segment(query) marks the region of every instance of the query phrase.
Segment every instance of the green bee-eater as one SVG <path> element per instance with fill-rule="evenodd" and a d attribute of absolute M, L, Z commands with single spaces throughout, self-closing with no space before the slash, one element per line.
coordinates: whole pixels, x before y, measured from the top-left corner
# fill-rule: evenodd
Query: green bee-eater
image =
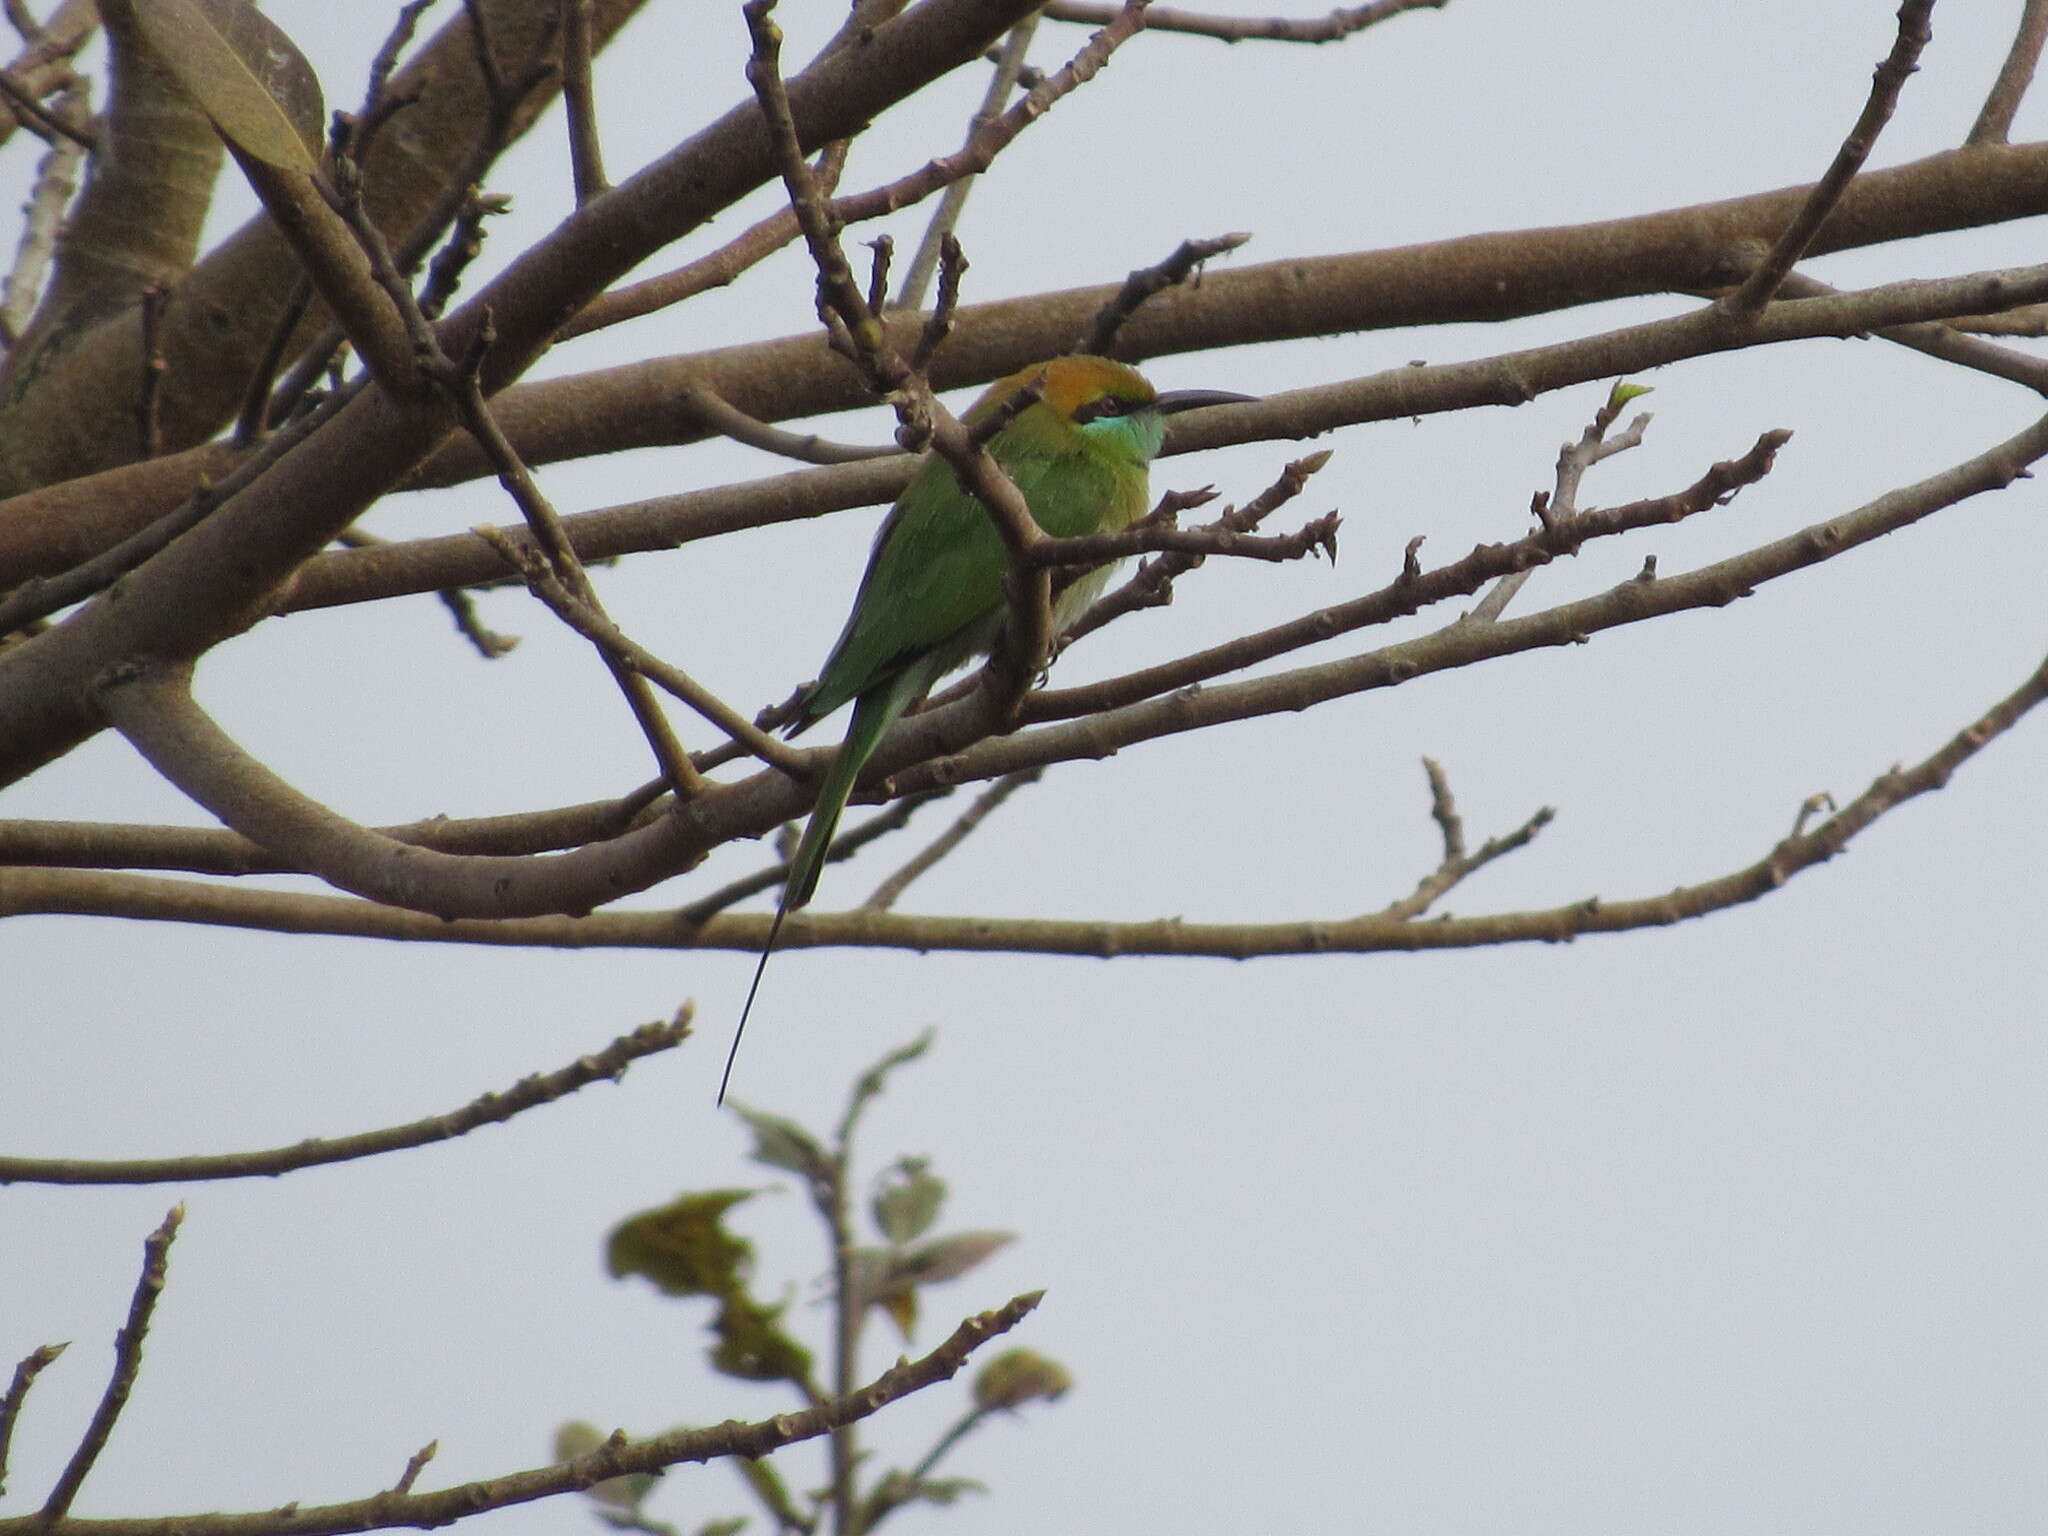
<path fill-rule="evenodd" d="M 862 769 L 890 726 L 945 674 L 995 647 L 1005 616 L 1006 551 L 988 513 L 938 453 L 930 453 L 878 531 L 852 612 L 817 681 L 804 693 L 786 730 L 793 737 L 851 700 L 855 708 L 843 745 L 827 772 L 796 854 L 754 980 L 755 989 L 784 918 L 810 901 L 844 807 Z M 988 450 L 1020 490 L 1035 520 L 1049 535 L 1071 537 L 1125 529 L 1149 509 L 1148 466 L 1164 441 L 1166 415 L 1197 407 L 1247 401 L 1253 397 L 1218 391 L 1157 392 L 1136 370 L 1110 359 L 1075 354 L 1025 369 L 993 384 L 962 418 L 970 429 L 986 422 L 1024 389 L 1035 384 L 1040 396 L 993 435 Z M 1055 600 L 1055 626 L 1070 622 L 1101 592 L 1112 568 L 1106 564 L 1069 583 Z"/>

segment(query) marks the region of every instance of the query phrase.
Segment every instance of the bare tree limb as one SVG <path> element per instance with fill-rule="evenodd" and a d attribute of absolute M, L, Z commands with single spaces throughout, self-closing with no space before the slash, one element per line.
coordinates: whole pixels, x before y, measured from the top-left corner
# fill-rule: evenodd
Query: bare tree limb
<path fill-rule="evenodd" d="M 942 241 L 955 234 L 974 182 L 970 174 L 948 184 L 919 244 L 898 294 L 889 307 L 900 310 L 918 311 L 939 267 Z M 971 119 L 965 149 L 971 150 L 979 134 L 997 119 L 1016 86 L 1041 15 L 1033 12 L 1017 24 L 1004 39 L 982 102 Z"/>
<path fill-rule="evenodd" d="M 758 1458 L 787 1445 L 813 1439 L 874 1414 L 895 1401 L 954 1376 L 980 1346 L 1014 1328 L 1035 1308 L 1043 1293 L 1030 1293 L 963 1321 L 936 1349 L 916 1360 L 902 1360 L 867 1385 L 811 1408 L 752 1423 L 733 1421 L 633 1440 L 618 1432 L 596 1451 L 561 1463 L 424 1493 L 381 1492 L 349 1503 L 238 1514 L 193 1514 L 164 1519 L 61 1519 L 46 1525 L 39 1514 L 0 1520 L 0 1536 L 161 1536 L 169 1524 L 188 1536 L 345 1536 L 369 1530 L 442 1525 L 483 1512 L 586 1489 L 610 1478 L 733 1457 Z"/>
<path fill-rule="evenodd" d="M 2048 0 L 2025 0 L 2022 16 L 2010 50 L 1967 138 L 1966 144 L 2005 144 L 2015 115 L 2033 79 L 2044 41 L 2048 39 Z"/>
<path fill-rule="evenodd" d="M 597 646 L 609 660 L 657 684 L 695 710 L 763 762 L 789 773 L 803 774 L 810 760 L 809 755 L 767 734 L 681 670 L 664 661 L 626 635 L 607 615 L 570 591 L 532 547 L 515 544 L 499 529 L 482 525 L 474 530 L 525 578 L 530 591 L 570 627 Z"/>
<path fill-rule="evenodd" d="M 944 832 L 878 885 L 859 909 L 866 911 L 888 911 L 915 880 L 926 873 L 956 848 L 1016 791 L 1043 778 L 1043 769 L 1031 768 L 1000 778 L 980 795 Z"/>
<path fill-rule="evenodd" d="M 1386 906 L 1375 917 L 1409 922 L 1425 914 L 1446 893 L 1481 868 L 1528 844 L 1556 817 L 1554 808 L 1542 807 L 1512 832 L 1487 840 L 1475 853 L 1466 851 L 1463 828 L 1446 775 L 1435 759 L 1423 758 L 1432 793 L 1432 813 L 1443 834 L 1444 853 L 1438 867 L 1425 876 L 1408 896 Z"/>
<path fill-rule="evenodd" d="M 6 278 L 4 296 L 0 296 L 0 324 L 4 324 L 9 346 L 30 322 L 59 234 L 62 218 L 77 187 L 79 169 L 87 151 L 69 139 L 54 142 L 39 166 L 37 177 L 28 202 L 16 259 Z M 74 88 L 60 96 L 57 111 L 60 116 L 85 113 L 83 90 Z"/>
<path fill-rule="evenodd" d="M 73 1500 L 106 1445 L 139 1373 L 143 1344 L 155 1306 L 165 1282 L 168 1251 L 184 1218 L 183 1204 L 174 1206 L 145 1243 L 143 1268 L 133 1294 L 125 1324 L 115 1336 L 115 1364 L 107 1386 L 86 1431 L 38 1514 L 4 1523 L 39 1530 L 63 1529 Z"/>
<path fill-rule="evenodd" d="M 1578 515 L 1577 492 L 1586 470 L 1606 458 L 1639 446 L 1651 419 L 1648 413 L 1640 414 L 1623 433 L 1610 439 L 1607 435 L 1628 399 L 1638 392 L 1617 384 L 1577 442 L 1562 445 L 1556 465 L 1552 490 L 1546 498 L 1541 492 L 1532 501 L 1532 514 L 1547 528 L 1560 518 Z M 1533 574 L 1533 567 L 1517 571 L 1500 579 L 1468 616 L 1474 622 L 1491 622 L 1497 619 Z"/>
<path fill-rule="evenodd" d="M 897 798 L 882 811 L 834 838 L 824 858 L 827 865 L 847 860 L 866 845 L 902 829 L 919 809 L 954 792 L 948 787 L 930 789 Z M 676 910 L 675 917 L 685 927 L 695 928 L 748 897 L 777 888 L 785 882 L 791 865 L 788 858 L 779 861 L 720 888 Z"/>
<path fill-rule="evenodd" d="M 244 493 L 131 574 L 126 604 L 90 606 L 0 655 L 0 779 L 8 782 L 63 753 L 99 729 L 88 682 L 122 656 L 193 657 L 263 617 L 294 570 L 396 483 L 448 434 L 452 408 L 367 391 L 318 436 L 319 451 L 291 454 L 259 497 Z M 542 352 L 563 317 L 656 247 L 689 231 L 771 175 L 775 163 L 757 108 L 736 109 L 541 240 L 450 319 L 445 346 L 464 355 L 488 311 L 500 338 L 484 362 L 486 394 L 517 377 Z M 791 82 L 792 107 L 805 134 L 820 143 L 844 136 L 890 103 L 972 56 L 1029 8 L 1028 0 L 926 0 L 874 32 L 856 59 L 847 51 L 824 58 Z"/>
<path fill-rule="evenodd" d="M 1736 318 L 1751 318 L 1767 304 L 1786 275 L 1803 256 L 1870 154 L 1879 133 L 1892 115 L 1906 79 L 1916 70 L 1918 57 L 1932 36 L 1927 22 L 1935 0 L 1905 0 L 1899 9 L 1896 39 L 1890 54 L 1877 66 L 1866 104 L 1825 175 L 1817 182 L 1805 204 L 1757 267 L 1722 304 L 1726 313 Z"/>
<path fill-rule="evenodd" d="M 1168 258 L 1152 267 L 1133 270 L 1112 299 L 1098 312 L 1084 336 L 1076 342 L 1072 350 L 1097 355 L 1113 355 L 1116 336 L 1126 320 L 1154 295 L 1185 282 L 1199 273 L 1205 261 L 1241 247 L 1251 240 L 1249 232 L 1234 232 L 1215 237 L 1185 240 Z"/>
<path fill-rule="evenodd" d="M 563 15 L 560 27 L 563 38 L 563 93 L 566 107 L 576 203 L 581 206 L 610 189 L 604 170 L 591 76 L 592 49 L 590 0 L 561 0 Z"/>
<path fill-rule="evenodd" d="M 75 148 L 88 152 L 97 148 L 97 135 L 69 119 L 65 113 L 46 109 L 36 95 L 8 70 L 0 69 L 0 96 L 12 110 L 17 120 L 30 127 L 54 145 L 59 140 L 69 141 Z"/>
<path fill-rule="evenodd" d="M 39 1346 L 18 1362 L 8 1389 L 0 1399 L 0 1495 L 5 1493 L 7 1467 L 13 1433 L 28 1393 L 38 1375 L 64 1353 L 69 1343 Z"/>
<path fill-rule="evenodd" d="M 1253 39 L 1316 44 L 1338 41 L 1404 12 L 1422 9 L 1441 9 L 1449 0 L 1376 0 L 1369 4 L 1335 10 L 1320 18 L 1271 17 L 1265 19 L 1207 14 L 1162 6 L 1150 13 L 1147 23 L 1148 30 L 1182 33 L 1234 43 Z M 1055 0 L 1044 9 L 1048 19 L 1099 25 L 1115 12 L 1113 6 L 1092 0 Z"/>
<path fill-rule="evenodd" d="M 645 1024 L 600 1050 L 544 1075 L 528 1075 L 506 1091 L 487 1093 L 460 1109 L 393 1127 L 330 1139 L 312 1138 L 291 1145 L 253 1152 L 154 1159 L 96 1160 L 0 1156 L 0 1185 L 23 1183 L 74 1185 L 124 1185 L 277 1176 L 303 1168 L 350 1161 L 456 1138 L 485 1125 L 502 1123 L 529 1109 L 551 1103 L 593 1083 L 620 1079 L 631 1062 L 678 1046 L 689 1036 L 694 1004 L 685 1004 L 671 1022 Z"/>
<path fill-rule="evenodd" d="M 1394 250 L 1236 266 L 1160 296 L 1132 320 L 1123 341 L 1138 356 L 1333 331 L 1507 317 L 1640 292 L 1716 290 L 1740 279 L 1733 253 L 1771 239 L 1798 210 L 1804 188 L 1589 225 L 1469 237 Z M 1881 326 L 1966 315 L 1981 318 L 2048 296 L 2048 267 L 2036 266 L 1870 288 L 1821 306 L 1775 304 L 1749 328 L 1691 315 L 1447 367 L 1405 368 L 1287 398 L 1303 432 L 1476 404 L 1519 403 L 1547 390 L 1759 342 L 1860 334 Z M 703 384 L 755 419 L 789 419 L 868 403 L 853 373 L 832 365 L 814 333 L 515 387 L 492 398 L 493 412 L 528 464 L 696 438 L 667 402 L 692 384 Z M 1814 245 L 1819 252 L 2028 214 L 2048 206 L 2048 145 L 1960 151 L 1857 177 Z M 0 503 L 0 587 L 71 565 L 175 504 L 201 476 L 223 472 L 216 446 L 171 457 L 150 477 L 123 470 Z M 1117 292 L 1099 287 L 961 308 L 955 334 L 933 368 L 940 389 L 985 382 L 1059 352 Z M 489 472 L 480 452 L 462 442 L 442 448 L 407 484 L 451 484 Z M 478 573 L 441 572 L 410 591 L 489 580 L 494 562 L 466 536 L 441 545 L 483 562 Z M 1275 435 L 1278 414 L 1232 421 L 1231 442 Z M 1167 452 L 1222 445 L 1216 422 L 1192 436 L 1182 423 Z M 829 481 L 803 482 L 809 511 L 859 504 L 858 499 L 817 500 Z M 677 541 L 662 527 L 636 548 L 659 548 Z M 902 482 L 860 493 L 886 503 Z M 579 547 L 590 559 L 626 551 Z"/>
<path fill-rule="evenodd" d="M 346 819 L 291 787 L 244 751 L 192 700 L 186 669 L 139 665 L 107 678 L 101 698 L 107 717 L 163 776 L 226 823 L 296 865 L 345 890 L 380 901 L 448 915 L 585 910 L 665 877 L 689 861 L 675 846 L 681 827 L 675 817 L 663 817 L 607 840 L 544 858 L 445 854 L 390 839 Z"/>
<path fill-rule="evenodd" d="M 1864 793 L 1810 831 L 1797 831 L 1744 869 L 1654 897 L 1619 901 L 1590 897 L 1548 909 L 1425 921 L 1383 916 L 1245 924 L 931 917 L 868 912 L 819 913 L 808 909 L 789 918 L 781 943 L 790 948 L 841 946 L 914 951 L 1001 952 L 1087 956 L 1176 955 L 1244 959 L 1268 955 L 1448 950 L 1525 942 L 1564 942 L 1585 935 L 1668 925 L 1767 897 L 1797 875 L 1832 858 L 1893 808 L 1944 786 L 1954 771 L 2048 698 L 2048 660 L 2024 684 L 1919 764 L 1880 775 Z M 150 920 L 199 921 L 271 931 L 348 934 L 429 942 L 568 948 L 713 948 L 758 951 L 770 920 L 767 914 L 727 914 L 693 931 L 672 913 L 626 912 L 502 922 L 440 922 L 375 904 L 282 892 L 255 892 L 144 877 L 0 869 L 0 914 L 30 910 L 98 913 Z"/>
<path fill-rule="evenodd" d="M 855 462 L 899 455 L 902 450 L 895 446 L 869 446 L 829 441 L 815 434 L 801 434 L 784 431 L 736 409 L 705 385 L 688 387 L 675 403 L 697 416 L 706 429 L 751 447 L 809 463 L 822 465 Z"/>

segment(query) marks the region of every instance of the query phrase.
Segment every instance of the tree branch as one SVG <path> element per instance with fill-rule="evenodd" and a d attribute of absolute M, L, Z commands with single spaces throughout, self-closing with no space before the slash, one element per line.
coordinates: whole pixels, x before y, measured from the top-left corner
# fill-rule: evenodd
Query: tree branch
<path fill-rule="evenodd" d="M 39 1346 L 18 1362 L 8 1389 L 0 1399 L 0 1496 L 5 1494 L 7 1467 L 13 1433 L 28 1393 L 38 1375 L 64 1353 L 69 1343 Z"/>
<path fill-rule="evenodd" d="M 792 914 L 779 941 L 788 948 L 831 947 L 1096 956 L 1174 955 L 1242 959 L 1273 955 L 1449 950 L 1526 942 L 1565 942 L 1586 934 L 1615 933 L 1671 924 L 1764 898 L 1838 853 L 1893 808 L 1944 786 L 1955 770 L 2048 698 L 2048 660 L 2023 685 L 1916 767 L 1881 774 L 1862 795 L 1809 831 L 1797 831 L 1747 868 L 1650 898 L 1616 901 L 1592 897 L 1548 909 L 1423 921 L 1386 915 L 1252 924 L 1201 924 L 1172 919 L 1139 922 L 915 916 L 864 911 Z M 254 892 L 131 876 L 0 870 L 0 913 L 29 910 L 117 915 L 150 920 L 201 921 L 273 931 L 343 934 L 434 942 L 567 948 L 709 948 L 758 951 L 771 918 L 766 914 L 729 914 L 690 931 L 669 912 L 602 913 L 579 919 L 441 923 L 374 904 L 280 892 Z"/>
<path fill-rule="evenodd" d="M 1966 144 L 2005 144 L 2014 116 L 2031 83 L 2048 30 L 2048 0 L 2025 0 L 2023 13 L 2010 50 L 1980 112 L 1967 137 Z"/>
<path fill-rule="evenodd" d="M 70 1505 L 105 1446 L 139 1374 L 143 1344 L 155 1306 L 165 1282 L 168 1250 L 184 1217 L 184 1206 L 174 1206 L 145 1243 L 143 1268 L 133 1293 L 126 1321 L 115 1337 L 115 1369 L 84 1435 L 38 1514 L 2 1523 L 32 1530 L 50 1531 L 65 1528 Z"/>
<path fill-rule="evenodd" d="M 182 668 L 138 665 L 108 678 L 99 695 L 108 719 L 165 778 L 236 830 L 328 883 L 371 899 L 450 917 L 586 910 L 671 875 L 688 862 L 675 847 L 682 823 L 671 815 L 612 838 L 546 857 L 453 856 L 396 841 L 347 820 L 293 788 L 245 752 L 191 698 L 188 673 Z"/>
<path fill-rule="evenodd" d="M 865 1387 L 805 1410 L 751 1423 L 733 1421 L 636 1440 L 617 1434 L 590 1454 L 545 1467 L 423 1493 L 382 1492 L 350 1503 L 302 1508 L 296 1505 L 256 1513 L 180 1515 L 169 1519 L 62 1519 L 47 1525 L 36 1515 L 0 1520 L 0 1536 L 162 1536 L 170 1525 L 185 1536 L 333 1536 L 400 1527 L 431 1528 L 488 1511 L 589 1488 L 610 1478 L 733 1457 L 757 1459 L 787 1445 L 813 1439 L 871 1415 L 895 1401 L 955 1375 L 978 1347 L 1016 1327 L 1036 1306 L 1042 1293 L 1029 1293 L 995 1310 L 968 1317 L 942 1344 L 921 1359 L 901 1361 Z"/>
<path fill-rule="evenodd" d="M 1253 39 L 1315 44 L 1338 41 L 1404 12 L 1422 9 L 1441 9 L 1448 0 L 1376 0 L 1369 4 L 1335 10 L 1320 18 L 1273 17 L 1264 19 L 1214 15 L 1166 7 L 1157 8 L 1148 16 L 1147 29 L 1206 37 L 1232 43 Z M 1047 19 L 1098 25 L 1115 12 L 1113 6 L 1088 0 L 1055 0 L 1044 9 Z"/>
<path fill-rule="evenodd" d="M 1899 9 L 1897 34 L 1890 54 L 1877 66 L 1866 104 L 1825 175 L 1814 186 L 1803 206 L 1762 261 L 1723 303 L 1727 314 L 1737 318 L 1751 318 L 1767 304 L 1783 279 L 1807 250 L 1868 157 L 1880 132 L 1892 115 L 1906 79 L 1917 69 L 1917 59 L 1931 37 L 1927 21 L 1935 0 L 1905 0 Z"/>
<path fill-rule="evenodd" d="M 555 1101 L 597 1081 L 620 1079 L 631 1062 L 678 1046 L 689 1036 L 694 1004 L 685 1004 L 670 1023 L 647 1023 L 601 1050 L 545 1075 L 528 1075 L 503 1093 L 487 1093 L 460 1109 L 393 1127 L 331 1139 L 310 1138 L 292 1145 L 254 1152 L 155 1159 L 88 1160 L 0 1156 L 0 1185 L 23 1183 L 75 1185 L 143 1184 L 276 1176 L 302 1168 L 344 1162 L 456 1138 L 485 1125 L 501 1123 L 529 1109 Z"/>

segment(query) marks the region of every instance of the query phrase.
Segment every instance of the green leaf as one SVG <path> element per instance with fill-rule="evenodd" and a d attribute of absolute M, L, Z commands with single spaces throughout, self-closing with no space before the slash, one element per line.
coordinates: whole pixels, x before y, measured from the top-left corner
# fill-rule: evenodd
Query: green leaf
<path fill-rule="evenodd" d="M 921 1501 L 949 1507 L 965 1494 L 986 1494 L 987 1486 L 978 1480 L 966 1476 L 940 1479 L 923 1479 L 911 1486 L 904 1502 Z"/>
<path fill-rule="evenodd" d="M 744 1293 L 735 1293 L 725 1299 L 714 1326 L 719 1342 L 710 1355 L 712 1365 L 723 1374 L 750 1381 L 786 1380 L 802 1385 L 809 1379 L 813 1361 L 810 1352 L 779 1327 L 784 1307 L 763 1305 Z"/>
<path fill-rule="evenodd" d="M 996 1231 L 968 1231 L 937 1239 L 896 1256 L 889 1277 L 891 1285 L 922 1285 L 956 1278 L 977 1267 L 1014 1240 L 1014 1234 Z"/>
<path fill-rule="evenodd" d="M 737 1536 L 749 1523 L 747 1517 L 729 1517 L 708 1521 L 699 1527 L 693 1536 Z"/>
<path fill-rule="evenodd" d="M 744 1119 L 754 1134 L 754 1146 L 751 1155 L 757 1162 L 795 1172 L 816 1183 L 829 1184 L 835 1173 L 831 1158 L 810 1133 L 794 1121 L 729 1101 L 731 1109 Z"/>
<path fill-rule="evenodd" d="M 797 1509 L 786 1486 L 770 1459 L 737 1457 L 731 1463 L 749 1484 L 766 1509 L 772 1513 L 784 1529 L 801 1529 L 804 1525 L 804 1517 Z"/>
<path fill-rule="evenodd" d="M 234 148 L 269 164 L 310 175 L 318 165 L 326 115 L 318 82 L 309 63 L 284 32 L 246 0 L 120 0 L 146 42 Z"/>
<path fill-rule="evenodd" d="M 649 1279 L 667 1294 L 728 1298 L 742 1291 L 752 1255 L 752 1243 L 725 1230 L 721 1222 L 726 1210 L 751 1197 L 754 1191 L 727 1189 L 687 1194 L 665 1206 L 633 1215 L 613 1231 L 607 1243 L 608 1270 L 615 1279 L 637 1274 Z"/>
<path fill-rule="evenodd" d="M 1631 401 L 1641 396 L 1654 391 L 1654 386 L 1635 384 L 1624 381 L 1617 381 L 1611 389 L 1608 404 L 1609 409 L 1618 411 Z"/>
<path fill-rule="evenodd" d="M 1012 1410 L 1036 1399 L 1055 1400 L 1073 1387 L 1071 1373 L 1057 1362 L 1027 1349 L 1012 1349 L 992 1358 L 975 1376 L 972 1387 L 973 1400 L 977 1408 L 987 1411 Z"/>
<path fill-rule="evenodd" d="M 945 1182 L 929 1172 L 927 1159 L 905 1157 L 884 1174 L 873 1201 L 872 1214 L 877 1229 L 891 1244 L 902 1245 L 919 1237 L 931 1226 L 943 1205 L 948 1190 Z"/>

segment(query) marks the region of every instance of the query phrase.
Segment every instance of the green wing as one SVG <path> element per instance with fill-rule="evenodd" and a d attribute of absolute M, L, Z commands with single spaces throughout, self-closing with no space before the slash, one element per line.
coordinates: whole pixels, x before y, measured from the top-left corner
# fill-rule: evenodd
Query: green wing
<path fill-rule="evenodd" d="M 992 646 L 1000 628 L 1006 555 L 999 537 L 981 504 L 960 486 L 950 465 L 935 455 L 924 464 L 881 527 L 847 625 L 799 712 L 799 730 L 929 656 L 939 677 Z M 1128 468 L 1085 453 L 1033 451 L 1036 444 L 999 441 L 998 454 L 1042 528 L 1061 537 L 1126 525 L 1143 508 L 1145 479 Z"/>

